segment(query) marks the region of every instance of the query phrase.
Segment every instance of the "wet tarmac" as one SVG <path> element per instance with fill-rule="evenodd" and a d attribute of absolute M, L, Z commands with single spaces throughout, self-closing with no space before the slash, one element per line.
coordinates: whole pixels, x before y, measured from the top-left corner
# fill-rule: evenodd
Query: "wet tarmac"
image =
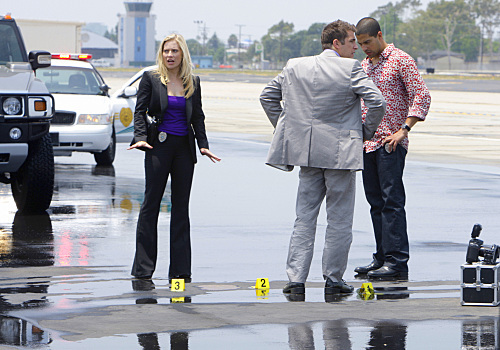
<path fill-rule="evenodd" d="M 290 231 L 293 226 L 297 172 L 284 173 L 263 165 L 269 144 L 264 142 L 245 139 L 245 135 L 216 134 L 211 136 L 212 148 L 224 161 L 215 165 L 202 158 L 196 168 L 191 201 L 191 213 L 194 277 L 196 281 L 212 281 L 216 282 L 249 281 L 263 276 L 273 280 L 286 280 L 284 265 Z M 118 151 L 116 165 L 103 168 L 93 165 L 92 156 L 87 154 L 77 154 L 70 158 L 57 158 L 54 199 L 47 214 L 31 217 L 17 213 L 7 185 L 0 185 L 1 233 L 4 243 L 0 266 L 119 266 L 125 271 L 129 270 L 134 248 L 135 226 L 143 192 L 143 152 L 125 151 L 124 147 Z M 411 242 L 410 279 L 416 281 L 458 280 L 472 227 L 476 222 L 483 225 L 482 239 L 487 243 L 496 243 L 500 226 L 497 215 L 500 204 L 500 168 L 428 163 L 408 161 L 405 176 L 409 233 Z M 354 240 L 351 250 L 346 280 L 354 280 L 351 272 L 355 267 L 368 261 L 374 248 L 368 207 L 364 198 L 359 175 L 354 224 Z M 310 281 L 322 281 L 319 265 L 325 219 L 323 210 L 320 214 L 315 258 L 311 271 Z M 158 268 L 155 277 L 167 278 L 168 239 L 166 234 L 161 237 Z M 168 218 L 170 209 L 169 192 L 167 188 L 160 218 L 160 232 L 168 232 Z"/>
<path fill-rule="evenodd" d="M 495 146 L 500 138 L 491 126 L 500 120 L 495 103 L 457 104 L 457 94 L 433 93 L 434 110 L 430 120 L 412 131 L 414 143 L 406 164 L 405 178 L 411 259 L 409 281 L 373 281 L 374 293 L 325 298 L 321 273 L 321 255 L 326 221 L 324 209 L 320 213 L 315 251 L 305 295 L 284 296 L 280 291 L 286 280 L 285 263 L 290 233 L 293 227 L 298 171 L 284 173 L 264 165 L 269 144 L 268 125 L 262 122 L 258 102 L 246 95 L 261 87 L 242 83 L 242 90 L 235 89 L 235 100 L 223 98 L 216 93 L 222 81 L 204 89 L 207 115 L 220 111 L 220 123 L 208 125 L 212 151 L 223 159 L 219 165 L 200 157 L 195 171 L 190 210 L 193 250 L 193 281 L 184 292 L 171 292 L 168 277 L 168 223 L 170 208 L 169 189 L 164 197 L 160 218 L 160 245 L 157 269 L 151 282 L 134 280 L 129 276 L 135 244 L 135 227 L 144 188 L 143 152 L 125 150 L 126 144 L 119 144 L 115 164 L 110 167 L 98 167 L 90 154 L 75 154 L 72 158 L 57 157 L 54 200 L 47 214 L 30 216 L 17 213 L 8 186 L 0 183 L 0 348 L 75 349 L 211 349 L 215 348 L 314 349 L 498 349 L 500 341 L 500 307 L 460 307 L 460 273 L 474 223 L 482 223 L 481 239 L 487 244 L 499 244 L 500 165 Z M 345 279 L 357 289 L 368 280 L 354 276 L 353 267 L 369 262 L 374 246 L 369 213 L 358 174 L 353 240 Z M 253 288 L 257 278 L 269 278 L 271 288 L 267 293 Z M 218 124 L 248 133 L 216 132 Z M 241 120 L 233 114 L 235 105 L 246 113 Z M 472 114 L 466 118 L 456 113 L 463 111 Z"/>
<path fill-rule="evenodd" d="M 4 344 L 40 349 L 46 348 L 55 349 L 135 349 L 152 350 L 167 349 L 176 350 L 199 349 L 231 349 L 236 348 L 245 350 L 260 349 L 339 349 L 343 350 L 364 349 L 498 349 L 500 345 L 498 341 L 498 319 L 493 318 L 474 321 L 452 321 L 406 322 L 389 321 L 376 323 L 363 321 L 341 320 L 285 325 L 265 324 L 237 327 L 225 327 L 214 330 L 202 330 L 159 333 L 124 334 L 76 342 L 67 342 L 53 338 L 49 332 L 40 329 L 26 321 L 7 316 L 0 316 L 1 327 L 22 328 L 30 331 L 25 338 L 10 337 L 0 333 L 0 341 Z"/>
<path fill-rule="evenodd" d="M 375 293 L 368 298 L 356 294 L 324 299 L 320 262 L 325 217 L 323 210 L 319 220 L 318 241 L 305 296 L 285 296 L 280 292 L 285 280 L 284 264 L 290 231 L 293 224 L 297 171 L 286 174 L 263 165 L 269 144 L 244 134 L 211 134 L 211 149 L 224 159 L 216 166 L 201 157 L 196 169 L 191 204 L 193 255 L 193 281 L 181 294 L 171 291 L 168 279 L 168 242 L 166 234 L 161 235 L 158 267 L 152 282 L 132 280 L 129 276 L 137 215 L 143 196 L 143 154 L 119 147 L 115 166 L 102 168 L 95 166 L 91 155 L 77 154 L 70 158 L 56 158 L 55 196 L 48 214 L 29 217 L 16 212 L 6 186 L 0 187 L 1 220 L 0 224 L 2 276 L 0 280 L 0 344 L 45 349 L 161 349 L 263 348 L 276 349 L 424 349 L 431 339 L 441 349 L 496 349 L 500 340 L 499 313 L 497 308 L 460 307 L 460 266 L 464 261 L 472 225 L 479 221 L 484 227 L 481 239 L 495 244 L 500 226 L 496 216 L 500 201 L 500 172 L 498 168 L 408 161 L 405 178 L 408 195 L 407 206 L 411 245 L 410 276 L 407 282 L 374 282 Z M 353 267 L 368 261 L 373 248 L 369 216 L 359 177 L 353 243 L 345 279 L 357 288 L 366 280 L 354 278 Z M 167 190 L 160 218 L 160 232 L 168 232 L 169 196 Z M 269 278 L 272 288 L 264 295 L 251 287 L 259 277 Z M 229 322 L 221 313 L 236 307 L 246 309 Z M 154 315 L 154 323 L 133 322 L 137 313 Z M 401 307 L 414 315 L 391 312 L 389 303 L 409 303 Z M 212 308 L 216 322 L 198 314 Z M 340 318 L 335 312 L 339 307 L 350 311 Z M 334 317 L 330 316 L 322 305 L 331 305 Z M 437 305 L 453 312 L 434 312 Z M 257 314 L 243 316 L 249 307 Z"/>

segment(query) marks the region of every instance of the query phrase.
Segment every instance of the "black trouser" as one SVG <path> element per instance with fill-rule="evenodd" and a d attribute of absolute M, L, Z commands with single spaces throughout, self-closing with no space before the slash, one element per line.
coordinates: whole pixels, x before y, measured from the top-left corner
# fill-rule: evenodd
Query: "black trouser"
<path fill-rule="evenodd" d="M 151 276 L 155 270 L 157 258 L 157 229 L 160 206 L 169 175 L 171 176 L 171 198 L 170 233 L 170 258 L 169 277 L 171 278 L 183 275 L 191 276 L 191 255 L 189 209 L 189 200 L 194 169 L 194 165 L 187 136 L 177 136 L 169 134 L 166 141 L 162 143 L 155 141 L 153 150 L 147 150 L 145 157 L 145 167 L 146 181 L 144 201 L 141 208 L 137 225 L 136 240 L 136 252 L 131 274 L 137 277 L 144 277 Z"/>
<path fill-rule="evenodd" d="M 383 147 L 368 153 L 364 152 L 364 161 L 363 180 L 365 195 L 371 207 L 370 211 L 373 225 L 376 243 L 376 251 L 374 259 L 399 271 L 408 272 L 409 247 L 405 207 L 405 191 L 403 183 L 403 173 L 407 151 L 400 144 L 393 153 L 387 153 Z"/>

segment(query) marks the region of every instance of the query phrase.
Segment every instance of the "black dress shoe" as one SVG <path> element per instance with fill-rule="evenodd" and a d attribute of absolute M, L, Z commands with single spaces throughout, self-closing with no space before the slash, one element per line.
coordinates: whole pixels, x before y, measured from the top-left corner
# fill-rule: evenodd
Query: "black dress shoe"
<path fill-rule="evenodd" d="M 285 294 L 285 297 L 287 301 L 292 302 L 304 302 L 305 300 L 305 293 L 299 293 L 293 294 L 295 293 L 291 293 L 289 294 Z"/>
<path fill-rule="evenodd" d="M 389 266 L 383 266 L 378 269 L 374 270 L 368 272 L 367 276 L 370 278 L 398 278 L 407 279 L 408 277 L 408 272 L 405 272 L 397 270 Z"/>
<path fill-rule="evenodd" d="M 148 280 L 152 278 L 152 276 L 151 275 L 139 276 L 135 276 L 134 274 L 134 278 L 137 279 L 144 280 Z"/>
<path fill-rule="evenodd" d="M 153 281 L 150 279 L 136 279 L 132 280 L 132 287 L 134 291 L 150 291 L 154 289 L 155 289 L 155 285 Z"/>
<path fill-rule="evenodd" d="M 304 294 L 305 292 L 305 284 L 303 283 L 293 282 L 289 282 L 283 289 L 283 293 L 289 294 L 287 293 L 296 294 Z"/>
<path fill-rule="evenodd" d="M 383 266 L 383 263 L 376 261 L 378 260 L 373 260 L 371 263 L 365 266 L 356 267 L 354 271 L 359 274 L 366 274 L 370 271 L 378 269 Z"/>
<path fill-rule="evenodd" d="M 324 294 L 325 302 L 330 303 L 342 302 L 343 301 L 348 299 L 348 298 L 352 296 L 344 292 L 344 294 Z"/>
<path fill-rule="evenodd" d="M 354 287 L 346 284 L 346 283 L 343 279 L 339 282 L 334 282 L 329 278 L 327 278 L 325 285 L 325 294 L 333 294 L 348 293 L 352 293 L 354 289 Z"/>
<path fill-rule="evenodd" d="M 172 281 L 172 279 L 183 279 L 185 283 L 191 283 L 192 279 L 190 275 L 178 275 L 180 276 L 170 277 L 169 278 L 169 283 L 173 282 Z"/>

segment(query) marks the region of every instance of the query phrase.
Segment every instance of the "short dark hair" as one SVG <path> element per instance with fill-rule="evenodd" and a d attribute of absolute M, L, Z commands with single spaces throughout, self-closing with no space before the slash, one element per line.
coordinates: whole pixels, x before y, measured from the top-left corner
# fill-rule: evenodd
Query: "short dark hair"
<path fill-rule="evenodd" d="M 378 22 L 376 19 L 369 17 L 364 17 L 366 18 L 363 18 L 357 23 L 356 28 L 356 34 L 358 35 L 367 34 L 372 37 L 376 37 L 381 30 Z"/>
<path fill-rule="evenodd" d="M 345 44 L 345 40 L 348 35 L 348 31 L 356 32 L 355 26 L 346 22 L 341 20 L 337 20 L 326 25 L 323 30 L 321 36 L 321 42 L 323 50 L 332 48 L 332 44 L 335 39 L 339 40 L 343 44 Z"/>

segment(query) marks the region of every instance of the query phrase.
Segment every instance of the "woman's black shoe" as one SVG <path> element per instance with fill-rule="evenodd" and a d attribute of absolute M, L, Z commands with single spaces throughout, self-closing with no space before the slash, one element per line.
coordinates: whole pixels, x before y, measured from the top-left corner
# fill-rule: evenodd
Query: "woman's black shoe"
<path fill-rule="evenodd" d="M 146 280 L 151 279 L 152 277 L 151 275 L 147 275 L 145 276 L 134 276 L 135 279 Z"/>
<path fill-rule="evenodd" d="M 185 283 L 191 283 L 192 279 L 191 276 L 187 275 L 178 275 L 180 276 L 170 277 L 169 278 L 169 283 L 171 283 L 173 279 L 183 279 Z"/>

